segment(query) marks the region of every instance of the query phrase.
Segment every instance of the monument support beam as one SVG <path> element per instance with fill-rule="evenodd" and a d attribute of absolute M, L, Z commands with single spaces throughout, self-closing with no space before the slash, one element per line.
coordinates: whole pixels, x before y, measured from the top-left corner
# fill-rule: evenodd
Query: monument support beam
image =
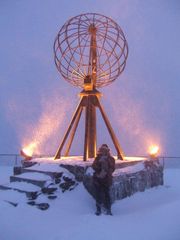
<path fill-rule="evenodd" d="M 106 126 L 111 137 L 113 143 L 117 152 L 117 158 L 123 160 L 124 155 L 121 147 L 110 123 L 108 118 L 107 117 L 99 100 L 101 94 L 99 91 L 95 90 L 91 91 L 87 91 L 83 90 L 80 94 L 81 99 L 79 104 L 77 107 L 75 112 L 69 125 L 62 141 L 55 156 L 55 159 L 59 159 L 61 157 L 62 153 L 61 153 L 68 138 L 69 136 L 69 140 L 66 147 L 65 156 L 69 156 L 68 155 L 79 123 L 83 110 L 85 111 L 85 122 L 84 145 L 84 153 L 83 158 L 85 162 L 88 158 L 94 158 L 96 155 L 97 144 L 96 137 L 96 108 L 98 108 L 99 109 Z"/>

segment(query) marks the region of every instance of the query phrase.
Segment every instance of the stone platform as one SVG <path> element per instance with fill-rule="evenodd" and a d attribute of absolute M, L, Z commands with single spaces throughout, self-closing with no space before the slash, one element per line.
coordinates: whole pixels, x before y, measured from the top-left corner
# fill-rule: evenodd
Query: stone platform
<path fill-rule="evenodd" d="M 59 160 L 55 160 L 51 158 L 45 158 L 33 159 L 30 161 L 24 161 L 22 167 L 15 169 L 15 174 L 18 173 L 18 175 L 11 176 L 10 180 L 14 182 L 15 181 L 25 181 L 36 185 L 40 187 L 45 186 L 46 182 L 51 179 L 55 179 L 57 175 L 65 171 L 70 173 L 74 176 L 76 181 L 82 182 L 89 193 L 94 197 L 93 174 L 93 170 L 91 167 L 93 159 L 83 162 L 81 158 L 76 157 L 72 158 L 66 158 Z M 151 159 L 151 160 L 143 158 L 130 158 L 124 161 L 116 160 L 116 169 L 113 175 L 113 183 L 110 191 L 111 193 L 111 198 L 112 202 L 119 200 L 132 195 L 136 192 L 142 192 L 149 188 L 154 187 L 159 185 L 163 185 L 163 166 L 158 159 Z M 36 175 L 38 173 L 41 179 L 28 179 L 28 173 Z M 25 174 L 26 178 L 23 178 Z"/>
<path fill-rule="evenodd" d="M 113 203 L 115 200 L 119 200 L 130 196 L 137 192 L 142 192 L 150 188 L 160 186 L 158 185 L 163 185 L 163 165 L 158 161 L 160 160 L 148 160 L 144 161 L 138 162 L 135 165 L 134 161 L 133 163 L 129 163 L 129 166 L 118 168 L 117 167 L 115 171 L 113 174 L 113 182 L 112 186 L 110 190 L 111 200 Z M 94 196 L 95 190 L 94 190 L 92 173 L 87 171 L 84 177 L 83 181 L 84 185 L 88 191 L 92 196 Z"/>
<path fill-rule="evenodd" d="M 22 166 L 18 166 L 14 167 L 14 174 L 10 178 L 10 183 L 0 186 L 0 190 L 8 190 L 17 191 L 21 193 L 25 193 L 28 199 L 37 199 L 39 195 L 44 194 L 50 199 L 56 198 L 59 192 L 72 191 L 78 184 L 78 182 L 82 182 L 87 191 L 94 197 L 93 170 L 91 167 L 93 160 L 93 158 L 85 162 L 81 159 L 77 157 L 72 158 L 57 160 L 50 158 L 38 158 L 22 162 Z M 111 201 L 119 200 L 132 195 L 137 192 L 142 192 L 149 188 L 155 187 L 159 185 L 163 185 L 163 166 L 158 159 L 130 158 L 124 161 L 116 160 L 116 168 L 113 174 L 113 183 L 111 189 L 110 188 Z"/>

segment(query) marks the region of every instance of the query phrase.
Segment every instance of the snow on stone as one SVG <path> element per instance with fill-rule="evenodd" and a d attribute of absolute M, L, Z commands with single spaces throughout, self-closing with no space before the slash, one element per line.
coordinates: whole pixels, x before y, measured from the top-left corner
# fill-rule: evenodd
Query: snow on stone
<path fill-rule="evenodd" d="M 93 160 L 94 159 L 88 159 L 88 161 L 83 161 L 83 160 L 82 156 L 71 156 L 67 157 L 62 157 L 61 159 L 57 159 L 55 160 L 52 158 L 35 158 L 30 161 L 33 162 L 44 163 L 55 164 L 53 163 L 60 164 L 69 164 L 75 166 L 75 165 L 82 166 L 87 166 L 92 164 Z"/>
<path fill-rule="evenodd" d="M 89 176 L 92 176 L 94 172 L 93 168 L 92 167 L 88 167 L 85 174 Z"/>
<path fill-rule="evenodd" d="M 43 162 L 38 162 L 38 163 L 32 166 L 27 168 L 29 170 L 41 171 L 48 172 L 63 172 L 63 175 L 72 179 L 74 179 L 74 175 L 69 172 L 69 171 L 64 168 L 60 166 L 58 165 L 60 164 L 54 163 L 56 164 Z M 40 174 L 39 172 L 38 174 Z M 21 175 L 22 177 L 22 174 Z"/>
<path fill-rule="evenodd" d="M 40 191 L 41 188 L 33 184 L 24 182 L 11 182 L 11 183 L 4 186 L 9 187 L 10 187 L 14 189 L 18 189 L 23 191 L 27 191 L 31 192 L 36 191 Z"/>
<path fill-rule="evenodd" d="M 119 175 L 122 174 L 135 173 L 140 171 L 144 169 L 144 164 L 145 163 L 141 162 L 136 164 L 135 165 L 122 168 L 119 168 L 114 171 L 113 176 Z"/>
<path fill-rule="evenodd" d="M 79 166 L 85 167 L 83 166 L 91 166 L 94 160 L 94 158 L 91 158 L 86 161 L 83 161 L 83 157 L 81 156 L 70 156 L 66 157 L 62 157 L 61 159 L 55 159 L 51 157 L 43 158 L 34 158 L 30 161 L 32 162 L 43 163 L 52 164 L 52 165 L 56 163 L 57 164 L 69 164 L 74 166 L 78 165 Z M 125 160 L 123 160 L 117 159 L 117 156 L 114 156 L 115 159 L 117 163 L 122 163 L 130 161 L 130 162 L 143 161 L 147 160 L 147 158 L 143 157 L 125 157 Z"/>
<path fill-rule="evenodd" d="M 63 176 L 68 177 L 74 180 L 75 178 L 75 176 L 67 170 L 64 168 L 62 168 Z"/>
<path fill-rule="evenodd" d="M 62 168 L 56 163 L 57 164 L 44 163 L 40 163 L 42 162 L 38 163 L 32 166 L 27 168 L 28 169 L 37 171 L 52 172 L 61 172 L 62 170 Z"/>
<path fill-rule="evenodd" d="M 22 173 L 20 176 L 21 178 L 28 179 L 43 180 L 51 180 L 51 177 L 45 174 L 41 173 L 31 172 L 33 173 L 29 172 L 26 172 L 28 173 Z"/>

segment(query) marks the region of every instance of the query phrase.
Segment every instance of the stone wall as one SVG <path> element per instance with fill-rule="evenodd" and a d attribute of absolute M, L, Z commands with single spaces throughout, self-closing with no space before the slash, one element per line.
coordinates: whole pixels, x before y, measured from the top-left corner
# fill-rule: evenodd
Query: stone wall
<path fill-rule="evenodd" d="M 60 167 L 62 167 L 68 170 L 68 171 L 74 175 L 76 180 L 81 182 L 83 181 L 87 168 L 91 165 L 89 164 L 82 166 L 78 165 L 66 164 L 60 164 Z"/>
<path fill-rule="evenodd" d="M 132 195 L 136 192 L 142 192 L 149 188 L 151 188 L 159 185 L 163 185 L 163 167 L 159 162 L 158 160 L 151 160 L 147 161 L 146 159 L 146 161 L 139 163 L 135 165 L 123 168 L 120 168 L 116 169 L 113 175 L 113 182 L 112 186 L 110 190 L 111 196 L 111 201 L 114 202 L 115 200 L 119 200 Z M 88 170 L 84 176 L 83 181 L 83 183 L 85 187 L 92 196 L 94 196 L 93 175 L 90 169 Z"/>
<path fill-rule="evenodd" d="M 116 169 L 113 175 L 113 182 L 112 186 L 110 190 L 112 202 L 119 200 L 132 195 L 137 192 L 142 192 L 149 188 L 151 188 L 159 185 L 163 185 L 163 167 L 160 163 L 158 159 L 148 159 L 150 160 L 138 161 L 116 161 Z M 70 163 L 68 160 L 60 163 L 59 166 L 65 168 L 74 175 L 76 180 L 82 182 L 89 193 L 93 196 L 95 195 L 94 187 L 93 182 L 93 170 L 91 167 L 93 161 L 82 162 L 78 163 L 75 161 Z M 32 164 L 36 164 L 35 160 Z M 17 169 L 18 174 L 19 169 Z"/>

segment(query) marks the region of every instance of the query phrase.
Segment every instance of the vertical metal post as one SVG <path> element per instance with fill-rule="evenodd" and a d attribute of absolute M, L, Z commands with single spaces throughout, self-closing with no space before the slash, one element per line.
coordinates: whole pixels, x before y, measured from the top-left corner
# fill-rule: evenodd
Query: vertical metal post
<path fill-rule="evenodd" d="M 61 143 L 56 153 L 55 158 L 55 159 L 59 159 L 61 156 L 61 150 L 62 150 L 67 138 L 68 138 L 68 136 L 72 128 L 78 114 L 80 110 L 82 103 L 82 99 L 81 99 L 79 104 L 74 114 L 67 130 Z"/>
<path fill-rule="evenodd" d="M 91 75 L 93 83 L 93 87 L 96 87 L 96 83 L 97 73 L 96 75 L 97 69 L 97 49 L 96 36 L 96 32 L 97 30 L 95 26 L 93 25 L 95 24 L 91 24 L 89 28 L 89 31 L 91 35 L 91 39 L 90 54 L 90 61 L 91 71 Z"/>
<path fill-rule="evenodd" d="M 70 149 L 75 135 L 76 130 L 78 126 L 81 115 L 83 109 L 82 105 L 78 114 L 75 122 L 73 127 L 71 135 L 66 147 L 65 156 L 68 156 L 69 154 Z"/>
<path fill-rule="evenodd" d="M 88 158 L 94 158 L 96 155 L 96 107 L 94 105 L 94 97 L 96 96 L 91 95 L 89 96 L 88 97 L 88 103 L 89 101 L 88 108 Z"/>
<path fill-rule="evenodd" d="M 117 153 L 118 160 L 119 159 L 123 160 L 123 157 L 124 155 L 119 143 L 109 121 L 100 103 L 98 99 L 97 98 L 98 102 L 98 106 L 99 108 L 105 123 L 110 135 L 116 149 Z"/>
<path fill-rule="evenodd" d="M 92 94 L 87 94 L 87 104 L 86 108 L 87 108 L 86 114 L 86 118 L 87 124 L 86 122 L 87 131 L 85 134 L 85 138 L 88 138 L 85 141 L 87 145 L 86 148 L 87 153 L 86 157 L 90 158 L 94 158 L 96 154 L 96 105 L 95 107 L 94 102 L 95 94 L 90 93 Z M 89 57 L 89 63 L 88 74 L 91 78 L 92 86 L 91 92 L 92 90 L 92 93 L 96 86 L 96 81 L 97 75 L 96 77 L 97 67 L 97 51 L 96 36 L 96 32 L 97 30 L 94 24 L 91 24 L 89 27 L 89 32 L 91 36 L 91 41 Z"/>
<path fill-rule="evenodd" d="M 86 161 L 88 157 L 88 151 L 89 153 L 88 144 L 88 134 L 89 136 L 88 132 L 89 126 L 89 120 L 88 122 L 89 118 L 89 108 L 88 110 L 89 100 L 87 95 L 86 99 L 85 114 L 85 130 L 84 145 L 84 159 L 82 160 Z"/>

